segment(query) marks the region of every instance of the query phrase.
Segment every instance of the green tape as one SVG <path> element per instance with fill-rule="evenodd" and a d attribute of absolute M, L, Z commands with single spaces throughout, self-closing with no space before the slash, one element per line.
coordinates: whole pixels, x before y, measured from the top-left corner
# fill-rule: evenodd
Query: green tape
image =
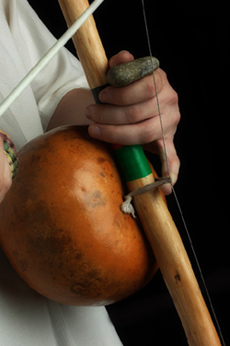
<path fill-rule="evenodd" d="M 141 145 L 135 145 L 133 146 L 124 146 L 114 151 L 116 157 L 123 176 L 126 182 L 132 181 L 135 180 L 146 177 L 147 175 L 151 174 L 151 169 L 149 165 L 146 157 L 144 153 L 143 149 Z"/>

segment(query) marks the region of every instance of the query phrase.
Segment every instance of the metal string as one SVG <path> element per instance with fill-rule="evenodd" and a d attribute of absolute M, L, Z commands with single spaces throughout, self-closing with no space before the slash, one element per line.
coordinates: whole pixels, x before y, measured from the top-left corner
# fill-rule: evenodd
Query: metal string
<path fill-rule="evenodd" d="M 222 344 L 226 346 L 219 322 L 208 290 L 197 255 L 191 238 L 188 226 L 185 220 L 181 206 L 178 197 L 174 188 L 171 183 L 172 190 L 174 197 L 179 213 L 192 251 L 196 265 L 198 269 L 201 280 L 211 311 L 217 327 Z M 156 79 L 155 76 L 155 72 L 153 72 L 153 79 L 158 110 L 162 137 L 164 153 L 167 170 L 168 175 L 171 181 L 168 156 L 164 132 L 162 117 L 160 106 L 159 97 L 157 89 Z M 148 47 L 149 52 L 151 57 L 153 57 L 149 32 L 145 6 L 145 1 L 141 0 L 144 23 Z"/>

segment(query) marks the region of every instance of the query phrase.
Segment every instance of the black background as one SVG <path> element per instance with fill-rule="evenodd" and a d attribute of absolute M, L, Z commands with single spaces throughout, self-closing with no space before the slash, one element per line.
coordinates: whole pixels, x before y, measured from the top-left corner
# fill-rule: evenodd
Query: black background
<path fill-rule="evenodd" d="M 226 345 L 230 345 L 229 322 L 227 315 L 230 308 L 230 277 L 229 254 L 229 186 L 230 182 L 229 169 L 229 67 L 228 60 L 229 48 L 228 23 L 229 11 L 226 0 L 211 1 L 205 0 L 183 0 L 177 1 L 163 0 L 145 0 L 146 11 L 153 55 L 159 59 L 162 67 L 167 73 L 170 83 L 179 95 L 179 101 L 182 117 L 175 139 L 176 146 L 181 162 L 180 176 L 175 188 L 182 208 L 214 307 L 225 339 Z M 187 345 L 183 330 L 159 272 L 149 285 L 136 295 L 122 302 L 108 307 L 110 315 L 125 346 L 147 345 Z M 96 12 L 95 17 L 104 46 L 109 57 L 123 49 L 129 50 L 136 57 L 149 55 L 142 12 L 141 0 L 106 0 Z M 66 27 L 57 0 L 29 0 L 32 6 L 56 37 L 60 37 Z M 198 277 L 197 268 L 194 262 L 173 196 L 168 201 L 171 212 L 180 230 Z M 74 47 L 69 42 L 68 47 L 74 53 Z"/>

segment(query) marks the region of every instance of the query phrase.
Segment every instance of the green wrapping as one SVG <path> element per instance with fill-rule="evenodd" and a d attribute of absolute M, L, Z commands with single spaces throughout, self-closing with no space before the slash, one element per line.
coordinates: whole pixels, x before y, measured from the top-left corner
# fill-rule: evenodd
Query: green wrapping
<path fill-rule="evenodd" d="M 127 182 L 143 178 L 151 174 L 151 169 L 148 162 L 141 145 L 135 145 L 131 146 L 124 146 L 117 149 L 114 152 L 116 158 L 123 177 L 124 177 L 125 181 Z"/>

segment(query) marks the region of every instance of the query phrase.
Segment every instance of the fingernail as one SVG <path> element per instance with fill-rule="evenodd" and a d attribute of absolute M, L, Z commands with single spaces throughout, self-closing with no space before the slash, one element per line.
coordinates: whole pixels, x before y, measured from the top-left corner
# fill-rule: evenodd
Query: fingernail
<path fill-rule="evenodd" d="M 101 91 L 99 95 L 99 98 L 101 102 L 106 103 L 108 99 L 108 90 L 104 89 L 106 90 Z"/>
<path fill-rule="evenodd" d="M 96 137 L 97 138 L 101 136 L 101 129 L 96 125 L 90 125 L 89 129 L 89 133 L 92 137 Z"/>
<path fill-rule="evenodd" d="M 85 111 L 85 115 L 88 119 L 92 119 L 92 114 L 91 107 L 87 107 Z"/>

